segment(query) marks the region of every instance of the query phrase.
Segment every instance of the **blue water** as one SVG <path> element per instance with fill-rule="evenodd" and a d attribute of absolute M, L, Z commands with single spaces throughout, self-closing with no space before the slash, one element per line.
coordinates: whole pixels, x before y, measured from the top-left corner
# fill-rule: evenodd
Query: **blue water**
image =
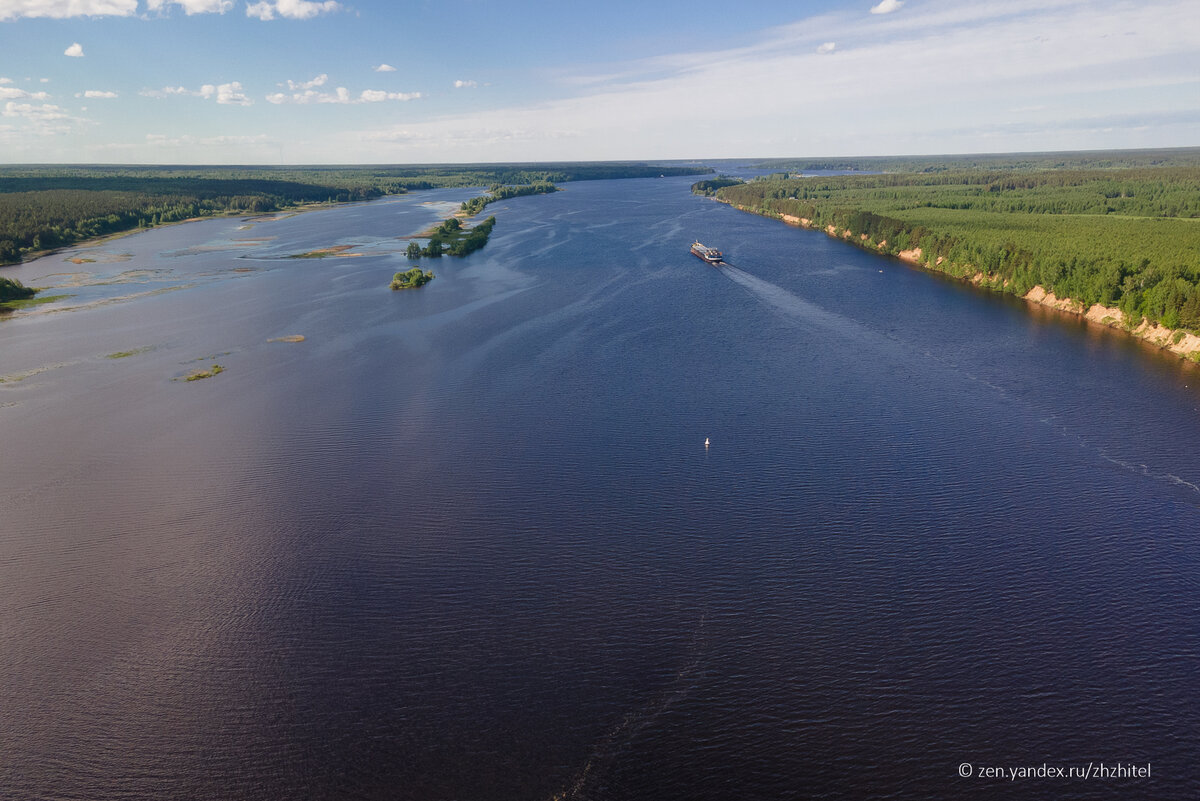
<path fill-rule="evenodd" d="M 222 219 L 169 227 L 45 258 L 4 272 L 71 297 L 0 320 L 0 684 L 0 795 L 18 799 L 270 799 L 1197 798 L 1196 742 L 1200 740 L 1200 629 L 1195 598 L 1200 587 L 1200 372 L 1120 335 L 948 281 L 826 238 L 689 195 L 687 178 L 571 183 L 560 193 L 492 204 L 498 223 L 487 248 L 467 258 L 429 261 L 437 279 L 419 291 L 389 292 L 407 240 L 475 190 L 443 190 L 276 219 Z M 1089 763 L 1151 764 L 1151 779 L 965 779 L 958 767 L 1085 766 Z M 730 266 L 713 269 L 687 253 L 693 238 L 723 249 Z M 359 255 L 297 260 L 282 257 L 337 244 Z M 226 370 L 204 381 L 179 380 L 216 362 Z"/>

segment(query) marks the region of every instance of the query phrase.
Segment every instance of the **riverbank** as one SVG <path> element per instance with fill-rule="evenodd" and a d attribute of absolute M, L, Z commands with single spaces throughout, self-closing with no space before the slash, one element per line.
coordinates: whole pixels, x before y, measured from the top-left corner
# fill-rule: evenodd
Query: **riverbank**
<path fill-rule="evenodd" d="M 20 261 L 0 264 L 0 270 L 9 267 L 14 267 L 46 257 L 72 250 L 86 250 L 147 231 L 215 219 L 243 217 L 249 222 L 284 219 L 291 216 L 353 203 L 370 202 L 359 200 L 333 202 L 323 201 L 303 203 L 269 212 L 248 212 L 244 210 L 228 210 L 176 220 L 131 228 L 115 232 L 98 235 L 90 238 L 44 250 L 24 253 Z M 69 260 L 76 265 L 93 262 L 85 257 Z"/>
<path fill-rule="evenodd" d="M 724 199 L 718 199 L 737 210 L 779 220 L 789 225 L 812 230 L 820 230 L 830 237 L 885 256 L 891 256 L 913 266 L 952 277 L 986 290 L 1015 294 L 1030 303 L 1046 307 L 1076 317 L 1081 317 L 1089 323 L 1119 330 L 1190 361 L 1200 363 L 1200 336 L 1185 329 L 1168 327 L 1141 316 L 1136 323 L 1118 307 L 1094 303 L 1089 305 L 1069 297 L 1059 297 L 1039 284 L 1022 293 L 1012 292 L 1012 281 L 1001 275 L 980 270 L 974 265 L 950 261 L 942 256 L 927 256 L 920 247 L 889 254 L 886 240 L 876 242 L 866 233 L 855 234 L 851 229 L 830 224 L 822 226 L 805 217 L 761 210 Z"/>
<path fill-rule="evenodd" d="M 717 188 L 717 199 L 746 211 L 815 229 L 869 251 L 894 256 L 914 265 L 1122 331 L 1179 356 L 1200 362 L 1200 192 L 1200 150 L 1180 163 L 1113 168 L 1095 156 L 1075 165 L 1035 169 L 1012 160 L 959 168 L 938 162 L 919 172 L 791 178 L 769 177 Z M 692 187 L 697 194 L 707 194 L 701 181 Z"/>

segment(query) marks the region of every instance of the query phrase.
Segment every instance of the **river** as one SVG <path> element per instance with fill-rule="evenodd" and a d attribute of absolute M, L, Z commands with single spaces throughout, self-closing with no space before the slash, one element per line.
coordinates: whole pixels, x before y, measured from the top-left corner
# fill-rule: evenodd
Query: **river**
<path fill-rule="evenodd" d="M 1125 337 L 689 194 L 690 178 L 566 183 L 562 192 L 489 205 L 498 222 L 487 248 L 464 259 L 428 260 L 437 277 L 421 290 L 390 292 L 406 240 L 478 190 L 440 190 L 289 216 L 215 219 L 157 229 L 4 269 L 4 274 L 70 297 L 0 319 L 0 795 L 14 799 L 373 799 L 1182 798 L 1198 797 L 1200 591 L 1200 371 Z M 1150 764 L 1150 779 L 980 778 L 981 768 Z M 693 238 L 724 250 L 729 266 L 712 268 L 687 252 Z M 284 258 L 337 244 L 354 247 L 330 258 Z M 200 381 L 182 379 L 216 363 L 224 372 Z"/>

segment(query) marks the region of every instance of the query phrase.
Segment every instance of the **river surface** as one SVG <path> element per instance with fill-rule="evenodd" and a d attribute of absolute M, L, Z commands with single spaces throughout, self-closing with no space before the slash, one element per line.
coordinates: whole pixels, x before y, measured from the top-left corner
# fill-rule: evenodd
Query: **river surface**
<path fill-rule="evenodd" d="M 390 292 L 406 240 L 477 190 L 441 190 L 277 218 L 219 219 L 165 227 L 3 270 L 66 298 L 0 320 L 0 795 L 6 799 L 397 799 L 1200 798 L 1200 513 L 1200 372 L 1124 336 L 913 269 L 827 238 L 691 196 L 684 178 L 571 183 L 561 192 L 489 205 L 499 222 L 486 249 L 464 259 L 428 260 L 437 278 L 422 290 Z M 1085 766 L 1151 765 L 1150 779 L 980 778 L 982 768 Z M 730 266 L 711 268 L 687 252 L 694 237 L 724 250 Z M 330 258 L 284 258 L 340 244 L 354 247 Z M 201 381 L 184 377 L 216 363 L 225 371 Z"/>

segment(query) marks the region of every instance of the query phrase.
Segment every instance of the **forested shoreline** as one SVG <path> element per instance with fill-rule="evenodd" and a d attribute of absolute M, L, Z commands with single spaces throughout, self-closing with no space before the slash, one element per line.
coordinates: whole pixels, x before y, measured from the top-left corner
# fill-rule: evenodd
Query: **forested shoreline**
<path fill-rule="evenodd" d="M 1188 164 L 1154 167 L 1031 169 L 979 169 L 758 180 L 717 189 L 718 198 L 739 208 L 820 229 L 873 251 L 902 256 L 927 267 L 1024 297 L 1037 286 L 1083 311 L 1094 305 L 1118 309 L 1126 328 L 1146 323 L 1200 334 L 1200 154 Z"/>
<path fill-rule="evenodd" d="M 173 167 L 44 165 L 0 167 L 0 265 L 16 263 L 30 255 L 69 246 L 89 239 L 200 217 L 232 213 L 266 213 L 310 203 L 361 201 L 392 194 L 443 187 L 531 185 L 536 186 L 565 181 L 703 174 L 712 170 L 693 166 L 667 166 L 636 163 L 556 163 L 501 165 L 414 165 L 350 167 Z"/>

